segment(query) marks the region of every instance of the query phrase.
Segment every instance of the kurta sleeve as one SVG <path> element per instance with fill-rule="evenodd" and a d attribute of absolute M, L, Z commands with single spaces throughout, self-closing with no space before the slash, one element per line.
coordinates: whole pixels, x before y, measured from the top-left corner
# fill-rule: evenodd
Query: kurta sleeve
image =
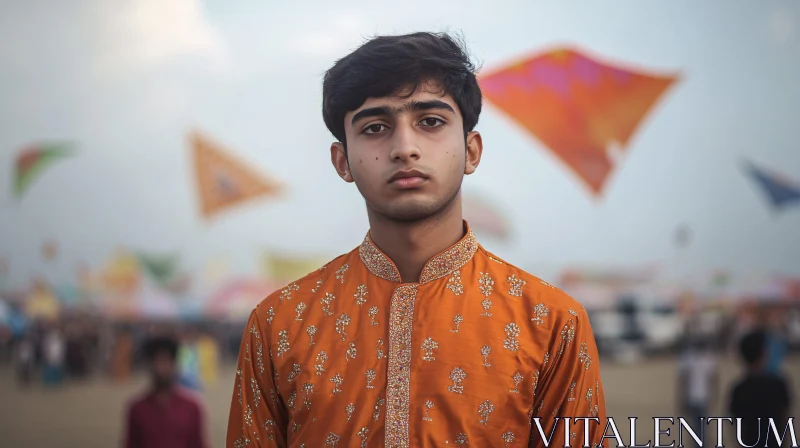
<path fill-rule="evenodd" d="M 227 448 L 236 448 L 287 447 L 287 414 L 273 380 L 274 367 L 270 355 L 269 333 L 262 326 L 257 308 L 250 315 L 242 338 L 227 431 Z"/>
<path fill-rule="evenodd" d="M 551 349 L 550 366 L 544 366 L 544 372 L 535 393 L 534 400 L 534 408 L 529 447 L 545 447 L 545 440 L 551 440 L 549 446 L 561 447 L 565 446 L 578 447 L 587 446 L 586 434 L 588 434 L 588 447 L 607 446 L 603 437 L 606 424 L 606 413 L 598 353 L 588 316 L 584 308 L 579 311 L 572 310 L 556 323 L 558 330 Z M 565 423 L 569 423 L 567 430 Z"/>

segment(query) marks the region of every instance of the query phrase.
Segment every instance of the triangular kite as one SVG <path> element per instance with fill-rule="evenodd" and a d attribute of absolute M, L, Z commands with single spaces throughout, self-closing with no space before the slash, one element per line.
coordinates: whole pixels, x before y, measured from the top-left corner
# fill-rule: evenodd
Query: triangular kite
<path fill-rule="evenodd" d="M 14 186 L 14 193 L 17 198 L 21 198 L 43 171 L 55 162 L 73 154 L 70 143 L 44 143 L 30 146 L 21 150 L 16 159 L 15 167 Z"/>
<path fill-rule="evenodd" d="M 209 218 L 233 206 L 264 196 L 274 196 L 282 192 L 282 187 L 278 182 L 263 174 L 254 170 L 246 163 L 238 159 L 222 146 L 203 135 L 194 131 L 189 138 L 194 154 L 194 163 L 196 182 L 201 205 L 201 213 L 205 218 Z"/>
<path fill-rule="evenodd" d="M 611 150 L 617 148 L 624 150 L 639 125 L 666 90 L 676 81 L 677 77 L 649 74 L 602 63 L 571 49 L 560 49 L 531 57 L 482 76 L 480 82 L 484 97 L 509 116 L 544 144 L 585 183 L 593 195 L 599 196 L 615 165 Z"/>
<path fill-rule="evenodd" d="M 777 173 L 772 172 L 757 166 L 751 162 L 745 160 L 744 165 L 745 173 L 753 179 L 768 199 L 773 208 L 780 210 L 788 206 L 800 203 L 800 182 L 793 181 Z"/>

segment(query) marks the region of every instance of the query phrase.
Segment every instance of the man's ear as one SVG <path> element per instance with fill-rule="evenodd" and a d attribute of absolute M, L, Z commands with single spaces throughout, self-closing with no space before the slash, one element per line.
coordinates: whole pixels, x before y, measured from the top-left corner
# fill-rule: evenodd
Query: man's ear
<path fill-rule="evenodd" d="M 480 162 L 483 148 L 482 139 L 480 133 L 476 131 L 473 131 L 467 134 L 466 145 L 466 161 L 464 174 L 469 175 L 475 172 Z"/>
<path fill-rule="evenodd" d="M 348 183 L 353 182 L 353 178 L 351 174 L 346 151 L 344 144 L 339 142 L 332 143 L 330 148 L 331 154 L 331 161 L 339 176 Z"/>

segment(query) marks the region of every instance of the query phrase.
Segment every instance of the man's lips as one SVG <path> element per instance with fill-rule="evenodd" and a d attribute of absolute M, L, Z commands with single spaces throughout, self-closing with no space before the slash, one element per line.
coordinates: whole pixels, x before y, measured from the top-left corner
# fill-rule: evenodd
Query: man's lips
<path fill-rule="evenodd" d="M 402 170 L 404 171 L 399 171 L 390 177 L 389 183 L 394 186 L 402 189 L 419 187 L 429 179 L 427 175 L 417 170 Z"/>

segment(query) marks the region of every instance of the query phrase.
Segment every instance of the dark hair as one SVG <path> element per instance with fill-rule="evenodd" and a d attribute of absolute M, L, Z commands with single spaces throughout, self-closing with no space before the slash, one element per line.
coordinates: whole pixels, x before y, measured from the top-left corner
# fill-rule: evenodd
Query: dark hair
<path fill-rule="evenodd" d="M 144 353 L 145 359 L 149 361 L 155 358 L 158 354 L 163 353 L 167 354 L 173 359 L 177 359 L 178 344 L 176 340 L 170 337 L 161 336 L 150 338 L 144 345 Z"/>
<path fill-rule="evenodd" d="M 753 365 L 759 362 L 765 354 L 767 342 L 767 337 L 766 332 L 759 330 L 746 334 L 741 340 L 739 344 L 740 353 L 742 357 L 747 365 Z"/>
<path fill-rule="evenodd" d="M 469 59 L 465 44 L 445 33 L 420 32 L 411 34 L 395 36 L 380 36 L 373 38 L 351 53 L 338 61 L 326 72 L 323 82 L 323 103 L 322 108 L 324 123 L 337 140 L 346 145 L 344 118 L 347 113 L 360 107 L 367 99 L 394 95 L 411 96 L 422 82 L 429 81 L 438 83 L 443 93 L 452 96 L 462 115 L 465 135 L 474 129 L 478 121 L 482 104 L 482 96 L 475 74 L 476 69 Z M 407 94 L 402 90 L 409 87 L 413 89 Z"/>

